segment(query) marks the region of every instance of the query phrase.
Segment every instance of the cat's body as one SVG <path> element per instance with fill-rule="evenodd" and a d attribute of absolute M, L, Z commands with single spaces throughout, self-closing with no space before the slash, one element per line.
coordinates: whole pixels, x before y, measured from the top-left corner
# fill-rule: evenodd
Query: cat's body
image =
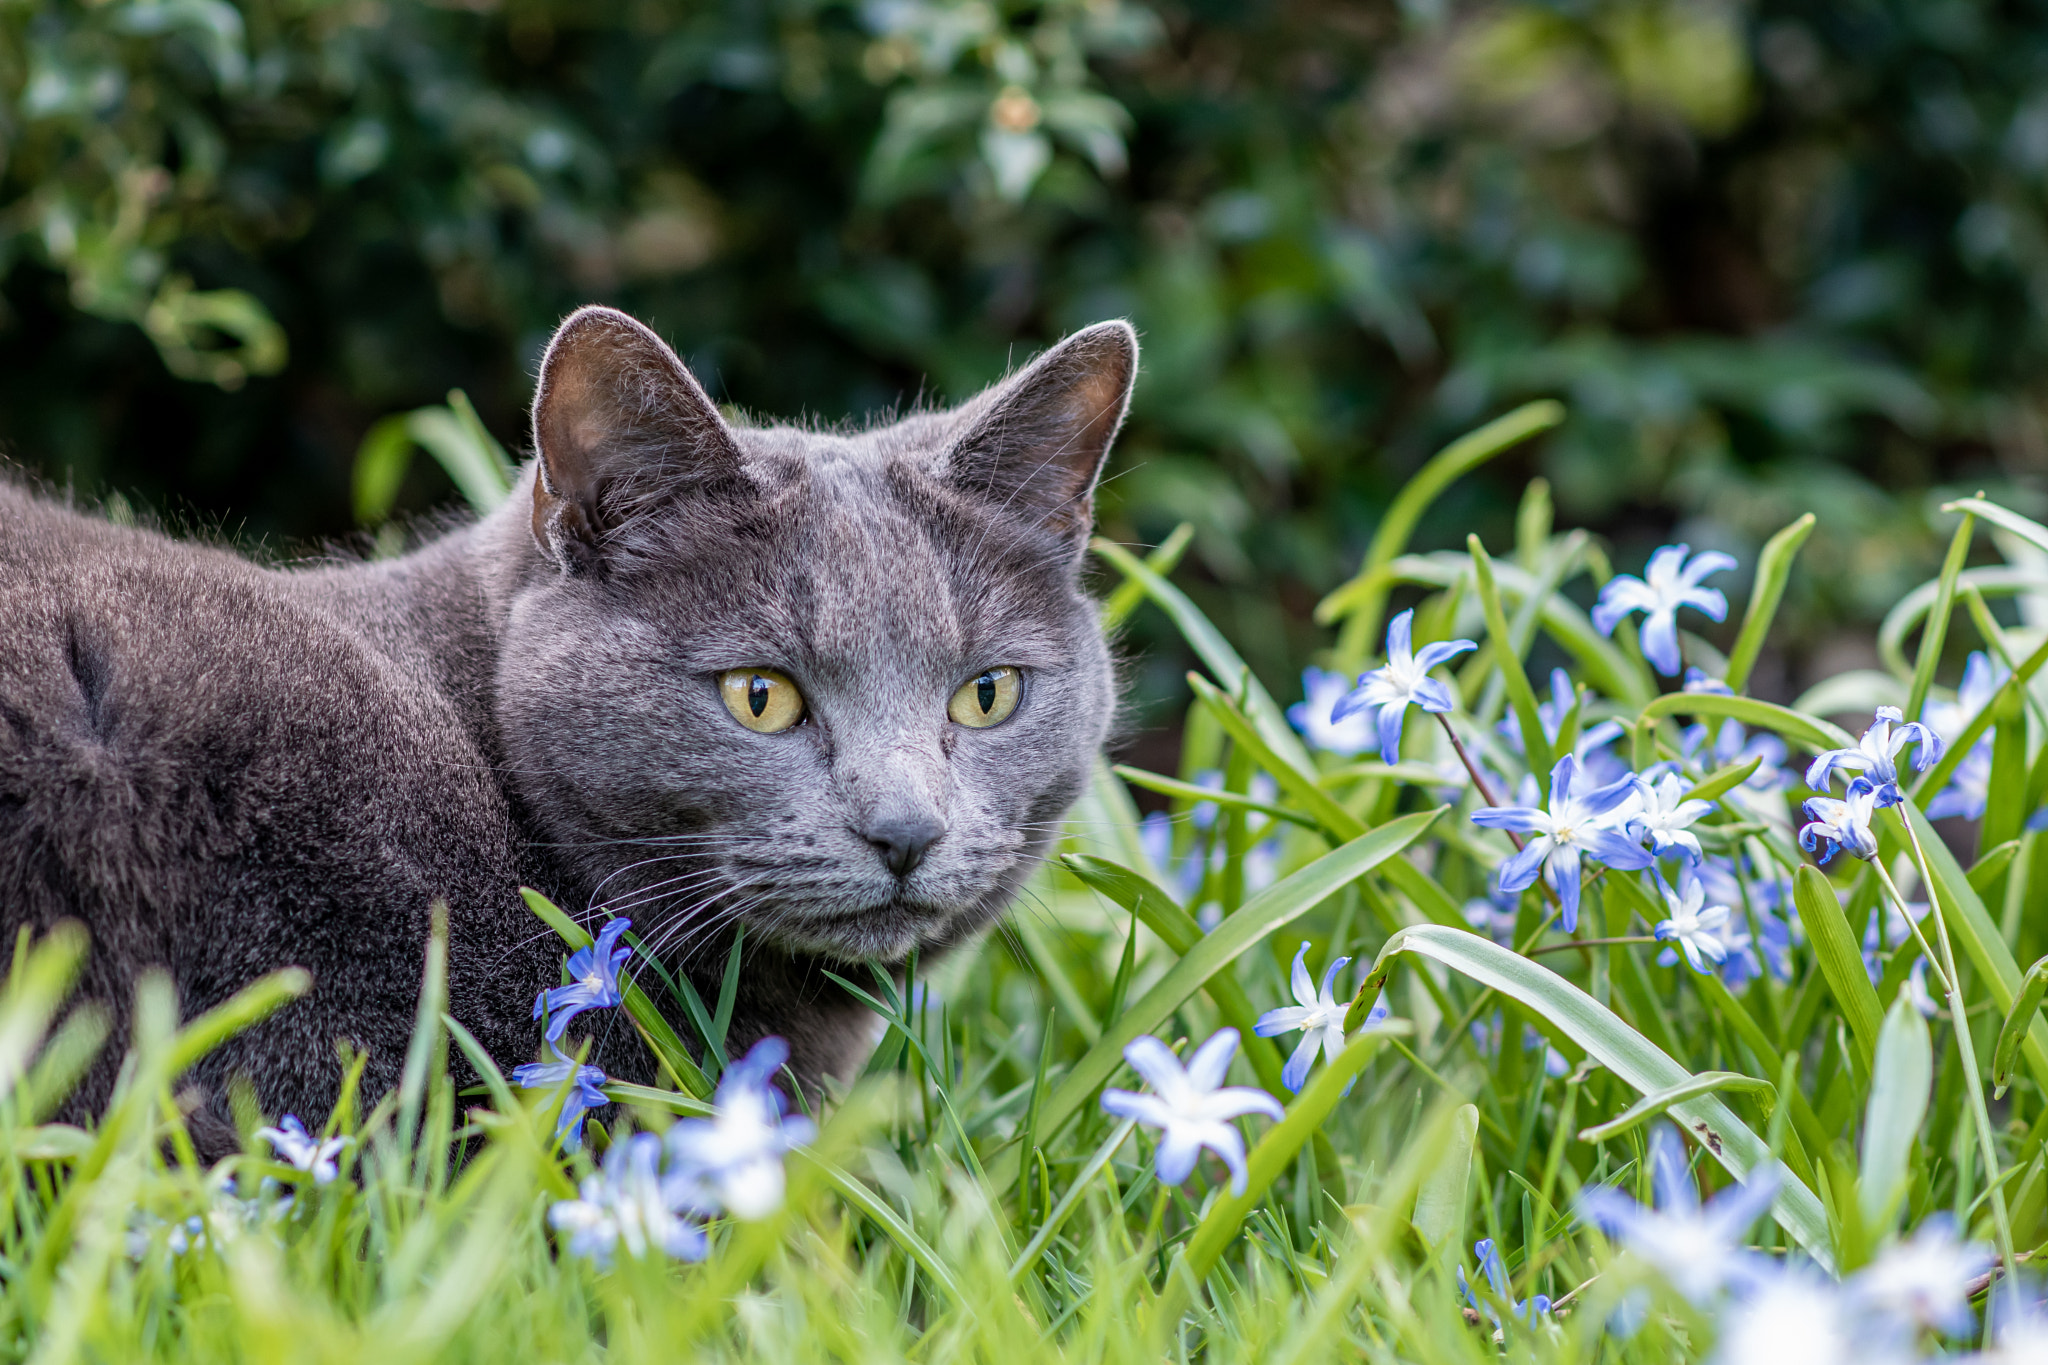
<path fill-rule="evenodd" d="M 556 337 L 536 400 L 536 453 L 506 506 L 395 561 L 277 570 L 0 491 L 0 926 L 82 920 L 94 937 L 84 990 L 122 1012 L 142 969 L 168 967 L 189 1016 L 276 966 L 307 966 L 314 991 L 201 1064 L 195 1134 L 213 1152 L 233 1147 L 225 1082 L 246 1073 L 266 1111 L 323 1116 L 340 1076 L 337 1037 L 369 1049 L 366 1095 L 394 1085 L 414 1018 L 431 902 L 449 905 L 451 1011 L 506 1068 L 536 1055 L 535 993 L 557 983 L 561 946 L 519 902 L 518 887 L 535 885 L 582 919 L 620 913 L 710 997 L 736 922 L 749 931 L 731 1045 L 778 1032 L 806 1084 L 856 1065 L 874 1038 L 870 1017 L 822 973 L 827 965 L 951 946 L 987 927 L 1028 873 L 1084 779 L 1114 705 L 1109 664 L 1076 571 L 1091 489 L 1135 372 L 1134 338 L 1119 324 L 1090 329 L 967 406 L 852 435 L 727 426 L 664 346 L 621 314 L 585 309 Z M 652 1080 L 640 1046 L 616 1010 L 580 1020 L 612 1074 Z M 738 675 L 759 717 L 769 681 L 802 689 L 803 723 L 761 734 L 720 688 Z M 999 725 L 957 724 L 958 693 L 988 699 L 1007 669 L 1022 699 Z M 88 1079 L 77 1105 L 95 1105 L 113 1078 L 110 1054 Z"/>

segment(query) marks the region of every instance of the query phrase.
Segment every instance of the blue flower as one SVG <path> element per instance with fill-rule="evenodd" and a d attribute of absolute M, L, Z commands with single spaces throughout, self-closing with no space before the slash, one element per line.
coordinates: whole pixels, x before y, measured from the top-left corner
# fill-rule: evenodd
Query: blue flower
<path fill-rule="evenodd" d="M 572 980 L 567 985 L 542 991 L 536 999 L 532 1018 L 539 1020 L 545 1015 L 549 1018 L 545 1038 L 550 1043 L 558 1042 L 571 1019 L 587 1009 L 616 1007 L 622 1001 L 618 975 L 631 956 L 631 947 L 616 947 L 618 938 L 631 928 L 631 920 L 619 918 L 611 920 L 599 931 L 594 944 L 578 950 L 568 958 L 567 973 Z"/>
<path fill-rule="evenodd" d="M 1806 785 L 1817 791 L 1828 791 L 1831 778 L 1838 769 L 1862 774 L 1855 781 L 1867 781 L 1876 791 L 1875 806 L 1890 806 L 1902 800 L 1896 761 L 1909 742 L 1918 746 L 1913 762 L 1916 770 L 1924 771 L 1940 759 L 1944 746 L 1940 736 L 1926 725 L 1918 722 L 1904 722 L 1900 708 L 1886 706 L 1876 709 L 1873 725 L 1864 733 L 1856 747 L 1825 751 L 1814 758 L 1805 775 Z"/>
<path fill-rule="evenodd" d="M 1501 866 L 1498 877 L 1501 890 L 1515 893 L 1533 884 L 1539 872 L 1558 895 L 1565 933 L 1575 932 L 1580 901 L 1581 856 L 1597 859 L 1617 869 L 1636 870 L 1650 866 L 1656 859 L 1629 835 L 1626 824 L 1634 809 L 1624 804 L 1637 790 L 1634 774 L 1579 796 L 1572 791 L 1577 777 L 1577 760 L 1566 754 L 1553 768 L 1548 812 L 1535 806 L 1489 807 L 1473 813 L 1472 820 L 1480 826 L 1535 835 Z"/>
<path fill-rule="evenodd" d="M 1327 968 L 1318 993 L 1304 960 L 1311 943 L 1303 940 L 1293 962 L 1290 985 L 1298 1004 L 1268 1010 L 1257 1019 L 1254 1032 L 1262 1038 L 1300 1029 L 1304 1035 L 1283 1070 L 1282 1080 L 1290 1091 L 1300 1092 L 1319 1051 L 1334 1063 L 1345 1046 L 1343 1022 L 1350 1002 L 1336 999 L 1333 988 L 1337 973 L 1352 960 L 1348 957 L 1336 957 Z M 1364 1027 L 1371 1028 L 1387 1018 L 1388 1010 L 1383 999 L 1366 1019 Z"/>
<path fill-rule="evenodd" d="M 1680 735 L 1680 751 L 1684 766 L 1705 775 L 1708 770 L 1746 762 L 1753 758 L 1761 759 L 1757 770 L 1742 784 L 1743 788 L 1761 792 L 1775 792 L 1787 785 L 1790 779 L 1781 769 L 1788 752 L 1781 738 L 1766 732 L 1752 737 L 1740 722 L 1728 718 L 1714 731 L 1703 721 L 1684 728 Z"/>
<path fill-rule="evenodd" d="M 1871 823 L 1876 809 L 1882 804 L 1882 790 L 1865 777 L 1859 776 L 1851 782 L 1842 800 L 1821 796 L 1808 799 L 1803 806 L 1809 821 L 1799 832 L 1800 845 L 1809 853 L 1818 852 L 1818 862 L 1825 866 L 1838 847 L 1865 861 L 1876 857 L 1878 845 Z M 1896 794 L 1896 785 L 1889 789 Z"/>
<path fill-rule="evenodd" d="M 1236 1029 L 1224 1028 L 1200 1045 L 1184 1068 L 1166 1044 L 1151 1035 L 1141 1035 L 1124 1048 L 1125 1059 L 1155 1092 L 1149 1094 L 1109 1088 L 1100 1099 L 1104 1111 L 1162 1130 L 1155 1156 L 1155 1175 L 1165 1185 L 1180 1185 L 1188 1179 L 1203 1147 L 1215 1151 L 1232 1171 L 1232 1192 L 1242 1194 L 1248 1178 L 1243 1137 L 1231 1120 L 1257 1112 L 1277 1121 L 1285 1116 L 1279 1101 L 1262 1090 L 1221 1085 L 1240 1039 Z"/>
<path fill-rule="evenodd" d="M 2000 664 L 1995 663 L 1980 651 L 1973 651 L 1968 657 L 1963 678 L 1953 702 L 1928 700 L 1921 718 L 1945 744 L 1953 744 L 1993 698 L 2010 673 Z M 1987 807 L 1994 728 L 1986 731 L 1958 764 L 1947 787 L 1929 802 L 1925 811 L 1929 819 L 1957 817 L 1980 819 Z"/>
<path fill-rule="evenodd" d="M 1514 1301 L 1503 1263 L 1492 1239 L 1481 1239 L 1474 1244 L 1475 1259 L 1497 1298 L 1511 1305 L 1515 1316 L 1525 1319 L 1533 1328 L 1540 1317 L 1550 1312 L 1551 1302 L 1548 1296 L 1539 1294 L 1525 1301 Z M 1483 1312 L 1497 1327 L 1501 1324 L 1498 1312 L 1490 1303 L 1482 1304 L 1475 1296 L 1461 1264 L 1457 1272 L 1461 1293 L 1474 1310 Z"/>
<path fill-rule="evenodd" d="M 1397 764 L 1405 710 L 1412 704 L 1432 713 L 1452 711 L 1455 702 L 1445 684 L 1427 677 L 1429 671 L 1478 646 L 1471 640 L 1438 641 L 1425 646 L 1418 654 L 1411 649 L 1412 609 L 1399 614 L 1390 622 L 1386 642 L 1386 665 L 1361 677 L 1359 686 L 1336 703 L 1331 716 L 1333 725 L 1368 709 L 1376 710 L 1376 724 L 1382 758 L 1389 765 Z"/>
<path fill-rule="evenodd" d="M 1637 610 L 1645 613 L 1640 635 L 1644 656 L 1665 676 L 1677 676 L 1681 661 L 1675 616 L 1678 607 L 1690 606 L 1717 622 L 1724 620 L 1728 606 L 1721 590 L 1698 586 L 1706 575 L 1737 567 L 1734 558 L 1720 551 L 1705 551 L 1686 563 L 1689 546 L 1683 543 L 1661 547 L 1652 554 L 1643 578 L 1618 574 L 1605 583 L 1592 613 L 1593 624 L 1606 635 L 1624 618 Z"/>
<path fill-rule="evenodd" d="M 1486 935 L 1502 946 L 1512 946 L 1519 915 L 1519 895 L 1500 891 L 1496 878 L 1489 878 L 1487 895 L 1470 899 L 1462 907 L 1463 918 L 1475 931 Z"/>
<path fill-rule="evenodd" d="M 771 1082 L 790 1054 L 785 1040 L 771 1036 L 762 1039 L 724 1071 L 717 1086 L 713 1118 L 681 1120 L 670 1128 L 666 1143 L 676 1171 L 671 1177 L 694 1191 L 697 1203 L 715 1203 L 735 1217 L 750 1220 L 762 1218 L 782 1206 L 785 1184 L 783 1154 L 814 1139 L 817 1128 L 807 1116 L 786 1114 L 786 1101 Z"/>
<path fill-rule="evenodd" d="M 1653 1212 L 1615 1188 L 1595 1186 L 1582 1191 L 1575 1204 L 1580 1216 L 1616 1239 L 1659 1272 L 1688 1300 L 1703 1305 L 1728 1285 L 1745 1286 L 1763 1279 L 1769 1263 L 1739 1245 L 1742 1237 L 1773 1200 L 1780 1181 L 1769 1168 L 1753 1171 L 1747 1184 L 1723 1192 L 1703 1208 L 1689 1171 L 1682 1140 L 1670 1124 L 1661 1122 L 1652 1130 L 1650 1163 L 1657 1210 Z"/>
<path fill-rule="evenodd" d="M 1320 750 L 1346 756 L 1354 756 L 1370 748 L 1375 740 L 1371 723 L 1365 716 L 1348 716 L 1343 722 L 1331 719 L 1336 705 L 1355 684 L 1350 675 L 1310 666 L 1303 671 L 1304 701 L 1290 706 L 1286 713 L 1289 721 L 1311 746 Z"/>
<path fill-rule="evenodd" d="M 577 1199 L 556 1202 L 549 1210 L 549 1226 L 570 1236 L 569 1253 L 605 1265 L 621 1242 L 635 1258 L 654 1248 L 675 1259 L 699 1260 L 708 1249 L 704 1232 L 691 1217 L 708 1211 L 679 1197 L 676 1182 L 665 1177 L 661 1169 L 663 1142 L 657 1134 L 639 1133 L 615 1142 L 606 1153 L 601 1171 L 582 1180 Z"/>
<path fill-rule="evenodd" d="M 599 1068 L 581 1064 L 563 1054 L 558 1046 L 550 1046 L 556 1061 L 530 1063 L 515 1067 L 512 1076 L 513 1083 L 520 1088 L 550 1090 L 566 1081 L 572 1082 L 564 1098 L 554 1137 L 570 1153 L 581 1149 L 583 1135 L 583 1115 L 610 1102 L 601 1087 L 609 1081 L 607 1075 Z"/>
<path fill-rule="evenodd" d="M 340 1153 L 353 1140 L 346 1137 L 333 1137 L 322 1140 L 312 1137 L 296 1115 L 286 1114 L 281 1120 L 281 1126 L 259 1128 L 254 1135 L 268 1143 L 277 1159 L 313 1176 L 315 1185 L 326 1185 L 336 1179 L 339 1172 L 337 1160 Z"/>

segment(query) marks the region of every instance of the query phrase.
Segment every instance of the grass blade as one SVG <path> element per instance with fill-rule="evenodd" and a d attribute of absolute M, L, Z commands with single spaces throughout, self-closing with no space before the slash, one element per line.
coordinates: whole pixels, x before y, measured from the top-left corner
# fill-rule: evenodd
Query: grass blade
<path fill-rule="evenodd" d="M 1906 717 L 1917 719 L 1921 714 L 1941 653 L 1954 603 L 1957 578 L 1966 560 L 1974 529 L 1975 518 L 1966 512 L 1952 539 L 1941 571 L 1936 599 L 1924 626 L 1905 712 Z"/>
<path fill-rule="evenodd" d="M 1134 582 L 1161 608 L 1212 674 L 1227 685 L 1242 685 L 1244 710 L 1270 749 L 1297 767 L 1313 773 L 1315 765 L 1278 706 L 1220 632 L 1182 592 L 1120 546 L 1098 537 L 1090 542 L 1094 551 Z"/>
<path fill-rule="evenodd" d="M 1858 940 L 1850 928 L 1832 885 L 1816 868 L 1802 864 L 1794 876 L 1794 900 L 1819 967 L 1847 1023 L 1866 1071 L 1871 1066 L 1883 1026 L 1883 1009 L 1865 969 Z"/>
<path fill-rule="evenodd" d="M 1361 1018 L 1402 952 L 1425 955 L 1532 1008 L 1605 1067 L 1644 1095 L 1680 1086 L 1692 1078 L 1688 1072 L 1603 1005 L 1555 973 L 1480 936 L 1435 925 L 1417 925 L 1398 931 L 1383 947 L 1353 1003 L 1351 1015 Z M 1769 1158 L 1769 1148 L 1715 1096 L 1704 1095 L 1669 1106 L 1692 1135 L 1739 1180 Z M 1774 1217 L 1820 1264 L 1833 1268 L 1833 1240 L 1825 1210 L 1810 1189 L 1796 1179 L 1787 1179 L 1772 1205 Z"/>
<path fill-rule="evenodd" d="M 1316 620 L 1326 624 L 1345 618 L 1336 652 L 1336 666 L 1341 670 L 1356 671 L 1377 643 L 1389 580 L 1386 570 L 1402 554 L 1422 514 L 1453 481 L 1502 452 L 1562 422 L 1567 414 L 1562 404 L 1547 399 L 1528 403 L 1456 440 L 1432 457 L 1401 489 L 1383 515 L 1356 577 L 1325 598 L 1316 609 Z"/>
<path fill-rule="evenodd" d="M 1104 601 L 1099 609 L 1100 623 L 1105 635 L 1116 631 L 1146 598 L 1145 587 L 1136 580 L 1127 578 Z M 1193 523 L 1181 522 L 1159 545 L 1146 555 L 1143 562 L 1154 574 L 1163 579 L 1169 576 L 1177 566 L 1194 536 Z"/>
<path fill-rule="evenodd" d="M 1911 1152 L 1928 1107 L 1933 1081 L 1933 1052 L 1927 1023 L 1910 1001 L 1902 994 L 1885 1018 L 1872 1069 L 1872 1085 L 1866 1108 L 1859 1176 L 1858 1201 L 1864 1233 L 1875 1238 L 1887 1231 L 1907 1190 Z"/>
<path fill-rule="evenodd" d="M 1772 536 L 1760 554 L 1750 600 L 1735 644 L 1728 657 L 1728 666 L 1724 681 L 1734 692 L 1742 692 L 1763 645 L 1783 595 L 1793 561 L 1815 525 L 1815 517 L 1810 511 Z"/>
<path fill-rule="evenodd" d="M 1584 1142 L 1601 1142 L 1624 1133 L 1664 1113 L 1675 1105 L 1702 1095 L 1724 1092 L 1754 1093 L 1765 1097 L 1766 1111 L 1775 1106 L 1776 1087 L 1770 1082 L 1738 1073 L 1722 1071 L 1696 1073 L 1687 1081 L 1647 1095 L 1609 1122 L 1581 1130 L 1577 1136 Z"/>
<path fill-rule="evenodd" d="M 2048 990 L 2048 956 L 2035 961 L 2024 975 L 2012 1004 L 2007 1012 L 1994 1049 L 1992 1070 L 1995 1089 L 1994 1098 L 2002 1098 L 2009 1085 L 2020 1048 Z"/>
<path fill-rule="evenodd" d="M 1502 606 L 1491 559 L 1476 534 L 1468 536 L 1467 545 L 1474 567 L 1480 596 L 1493 649 L 1493 660 L 1517 719 L 1529 767 L 1543 793 L 1548 794 L 1552 758 L 1548 738 L 1541 723 L 1536 698 L 1525 673 Z"/>

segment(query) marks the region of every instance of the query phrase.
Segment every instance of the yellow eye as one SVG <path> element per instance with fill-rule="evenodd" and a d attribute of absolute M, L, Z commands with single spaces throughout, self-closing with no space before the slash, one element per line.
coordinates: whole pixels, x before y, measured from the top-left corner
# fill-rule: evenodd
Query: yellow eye
<path fill-rule="evenodd" d="M 719 679 L 721 694 L 728 710 L 743 726 L 758 733 L 771 734 L 787 730 L 806 718 L 806 704 L 794 681 L 779 672 L 765 669 L 737 669 L 725 672 Z"/>
<path fill-rule="evenodd" d="M 1020 671 L 1011 667 L 995 667 L 964 684 L 954 694 L 948 705 L 948 715 L 954 721 L 972 728 L 987 728 L 1000 724 L 1015 711 L 1021 698 L 1022 682 Z"/>

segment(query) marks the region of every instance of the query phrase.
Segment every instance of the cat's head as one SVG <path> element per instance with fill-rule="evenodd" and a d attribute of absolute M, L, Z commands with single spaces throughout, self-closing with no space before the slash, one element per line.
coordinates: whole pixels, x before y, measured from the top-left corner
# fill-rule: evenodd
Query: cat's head
<path fill-rule="evenodd" d="M 685 367 L 655 335 L 621 313 L 592 307 L 565 321 L 547 352 L 534 405 L 535 461 L 506 515 L 531 513 L 531 564 L 511 604 L 496 691 L 509 768 L 545 840 L 605 906 L 630 915 L 655 944 L 694 948 L 736 920 L 792 948 L 897 961 L 915 947 L 952 943 L 988 925 L 1032 870 L 1088 776 L 1114 711 L 1113 673 L 1093 605 L 1078 583 L 1097 477 L 1126 407 L 1138 360 L 1135 332 L 1121 321 L 1089 327 L 960 407 L 848 433 L 726 422 Z"/>

